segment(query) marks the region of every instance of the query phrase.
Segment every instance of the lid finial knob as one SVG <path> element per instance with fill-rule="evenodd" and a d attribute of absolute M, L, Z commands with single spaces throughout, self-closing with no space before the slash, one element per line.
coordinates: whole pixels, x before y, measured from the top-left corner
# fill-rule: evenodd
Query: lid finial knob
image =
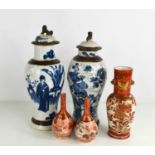
<path fill-rule="evenodd" d="M 92 32 L 88 32 L 88 35 L 86 39 L 88 41 L 92 39 L 93 32 L 92 34 Z"/>
<path fill-rule="evenodd" d="M 46 25 L 44 25 L 42 26 L 42 30 L 41 34 L 45 34 L 46 32 L 46 35 L 53 35 L 53 31 L 50 31 L 48 30 Z"/>

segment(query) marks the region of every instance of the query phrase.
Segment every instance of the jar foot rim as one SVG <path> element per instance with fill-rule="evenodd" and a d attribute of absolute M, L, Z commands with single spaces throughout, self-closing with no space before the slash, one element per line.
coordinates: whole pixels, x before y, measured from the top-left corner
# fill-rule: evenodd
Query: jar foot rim
<path fill-rule="evenodd" d="M 42 121 L 38 120 L 33 117 L 32 117 L 30 122 L 30 126 L 35 129 L 48 131 L 51 130 L 51 121 Z"/>
<path fill-rule="evenodd" d="M 111 137 L 117 139 L 123 140 L 124 139 L 128 139 L 130 136 L 130 132 L 125 134 L 120 134 L 120 135 L 113 132 L 109 130 L 107 134 Z"/>

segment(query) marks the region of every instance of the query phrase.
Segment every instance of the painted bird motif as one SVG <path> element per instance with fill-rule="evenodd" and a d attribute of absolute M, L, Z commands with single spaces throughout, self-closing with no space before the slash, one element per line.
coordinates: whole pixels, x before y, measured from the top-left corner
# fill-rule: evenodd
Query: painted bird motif
<path fill-rule="evenodd" d="M 129 82 L 124 83 L 118 82 L 118 85 L 121 90 L 126 90 L 128 88 Z"/>

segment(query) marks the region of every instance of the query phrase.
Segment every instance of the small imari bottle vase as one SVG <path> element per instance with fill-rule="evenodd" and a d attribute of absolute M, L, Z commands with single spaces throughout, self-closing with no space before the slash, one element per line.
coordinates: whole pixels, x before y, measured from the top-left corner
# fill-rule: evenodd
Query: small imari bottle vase
<path fill-rule="evenodd" d="M 51 122 L 53 118 L 54 118 L 56 114 L 59 97 L 61 92 L 64 81 L 64 67 L 63 67 L 58 59 L 56 59 L 54 49 L 54 45 L 59 43 L 53 36 L 53 31 L 48 31 L 46 26 L 44 26 L 43 25 L 41 34 L 35 38 L 37 39 L 31 43 L 34 45 L 34 58 L 31 59 L 28 63 L 26 67 L 26 76 L 25 78 L 27 82 L 27 89 L 33 103 L 32 115 L 31 124 L 34 128 L 41 130 L 50 130 L 51 128 Z"/>
<path fill-rule="evenodd" d="M 84 98 L 89 97 L 91 101 L 90 108 L 91 115 L 99 125 L 99 120 L 97 112 L 98 106 L 103 90 L 106 80 L 106 75 L 107 75 L 105 66 L 104 62 L 101 57 L 97 56 L 97 51 L 101 49 L 101 48 L 97 43 L 92 40 L 92 32 L 88 32 L 88 36 L 86 40 L 87 41 L 84 41 L 79 45 L 76 47 L 80 50 L 79 51 L 78 55 L 73 58 L 71 62 L 68 70 L 68 74 L 67 76 L 73 100 L 74 106 L 74 113 L 73 113 L 75 121 L 78 121 L 81 117 L 83 113 L 84 108 L 83 104 L 84 102 Z"/>
<path fill-rule="evenodd" d="M 85 142 L 89 142 L 93 140 L 96 136 L 98 133 L 98 127 L 95 121 L 91 115 L 90 112 L 90 100 L 89 98 L 85 98 L 84 103 L 84 111 L 83 115 L 80 120 L 76 125 L 75 130 L 75 135 L 80 141 Z"/>
<path fill-rule="evenodd" d="M 129 137 L 130 135 L 130 130 L 132 121 L 135 113 L 135 109 L 136 103 L 135 99 L 131 93 L 130 94 L 131 85 L 135 83 L 134 82 L 132 79 L 132 73 L 133 69 L 131 67 L 123 66 L 119 66 L 114 69 L 114 80 L 112 80 L 112 84 L 114 85 L 114 92 L 108 97 L 106 105 L 107 105 L 107 112 L 109 128 L 108 131 L 108 135 L 114 138 L 119 139 L 125 139 Z"/>
<path fill-rule="evenodd" d="M 55 117 L 52 122 L 52 132 L 57 136 L 62 138 L 70 136 L 73 130 L 74 124 L 74 122 L 71 116 L 67 111 L 66 106 L 66 95 L 67 94 L 63 93 L 61 95 L 61 106 L 60 110 Z"/>

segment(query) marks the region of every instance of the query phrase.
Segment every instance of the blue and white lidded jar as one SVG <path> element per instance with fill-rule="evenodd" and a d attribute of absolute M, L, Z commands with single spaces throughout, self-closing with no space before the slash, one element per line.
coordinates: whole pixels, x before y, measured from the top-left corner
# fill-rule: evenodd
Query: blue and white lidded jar
<path fill-rule="evenodd" d="M 32 101 L 33 101 L 33 109 L 31 123 L 32 127 L 33 127 L 40 130 L 50 130 L 51 128 L 51 122 L 54 117 L 55 117 L 57 109 L 59 97 L 63 86 L 64 80 L 64 68 L 62 64 L 60 62 L 55 56 L 54 45 L 58 44 L 59 42 L 60 41 L 56 41 L 53 35 L 53 31 L 48 31 L 46 26 L 45 25 L 42 27 L 42 31 L 40 35 L 36 37 L 35 41 L 31 42 L 34 46 L 34 56 L 28 63 L 26 67 L 26 73 L 25 78 L 27 82 L 27 89 Z"/>
<path fill-rule="evenodd" d="M 88 32 L 88 36 L 85 41 L 84 41 L 79 45 L 76 47 L 80 50 L 79 51 L 78 55 L 73 58 L 71 62 L 69 67 L 67 76 L 72 96 L 74 105 L 74 113 L 73 113 L 75 121 L 78 121 L 81 117 L 83 113 L 84 108 L 83 104 L 86 97 L 89 97 L 91 101 L 90 108 L 91 115 L 99 125 L 98 113 L 97 115 L 98 103 L 99 103 L 106 80 L 107 72 L 103 61 L 102 58 L 97 55 L 97 51 L 101 49 L 101 48 L 97 43 L 92 40 L 92 32 Z"/>

